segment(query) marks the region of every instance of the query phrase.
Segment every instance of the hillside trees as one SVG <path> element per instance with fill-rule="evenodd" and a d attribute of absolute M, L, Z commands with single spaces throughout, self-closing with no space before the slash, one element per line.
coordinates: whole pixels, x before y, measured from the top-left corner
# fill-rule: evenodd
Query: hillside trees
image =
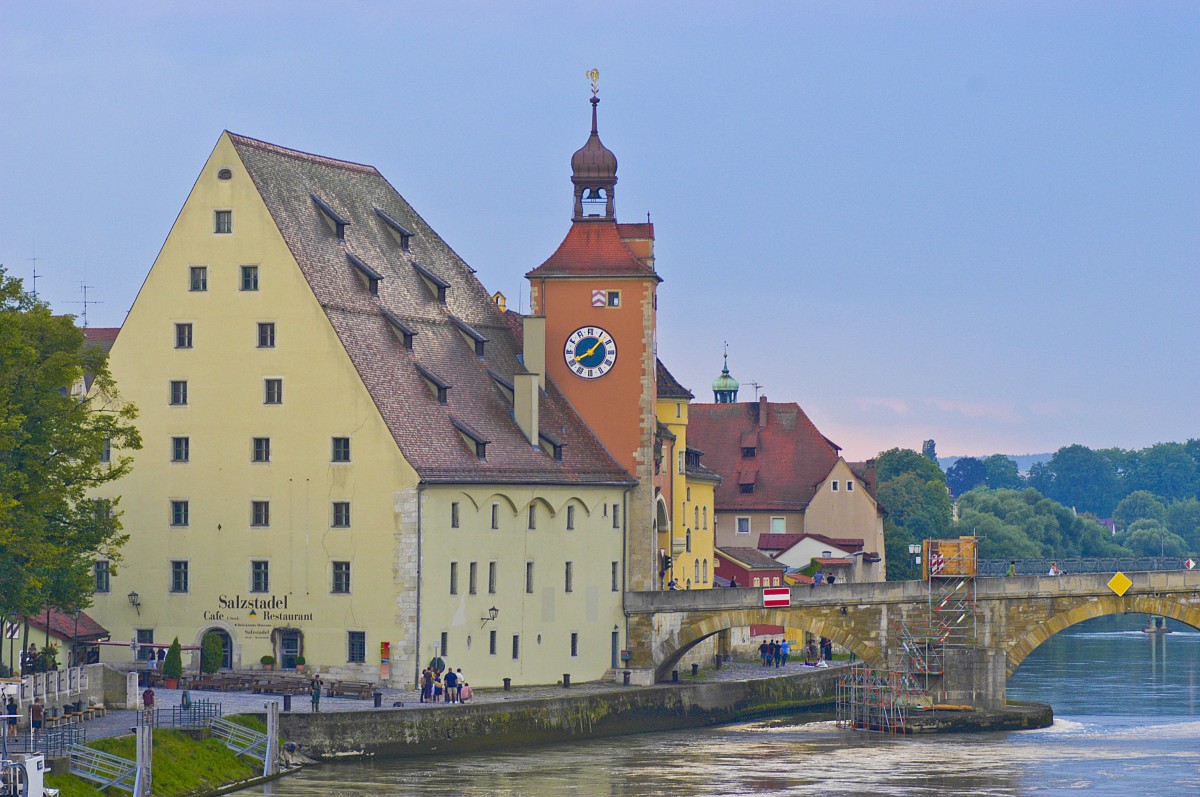
<path fill-rule="evenodd" d="M 89 606 L 93 585 L 91 566 L 98 557 L 115 561 L 123 539 L 115 501 L 89 498 L 90 489 L 123 476 L 130 466 L 128 457 L 101 462 L 108 449 L 139 449 L 141 440 L 132 424 L 136 411 L 121 401 L 108 372 L 103 351 L 86 345 L 84 336 L 69 317 L 56 317 L 0 267 L 0 616 L 34 612 L 48 605 L 72 610 Z M 94 381 L 88 397 L 73 395 L 71 390 L 87 373 Z"/>
<path fill-rule="evenodd" d="M 952 514 L 951 503 L 941 469 L 934 462 L 912 450 L 895 448 L 880 454 L 876 459 L 877 498 L 887 511 L 884 524 L 888 580 L 904 580 L 919 577 L 920 572 L 908 550 L 908 545 L 930 538 L 940 538 L 949 535 Z"/>
<path fill-rule="evenodd" d="M 1129 551 L 1114 542 L 1106 529 L 1093 521 L 1080 517 L 1067 507 L 1045 497 L 1031 488 L 1020 490 L 978 488 L 963 495 L 959 500 L 959 517 L 956 533 L 963 535 L 974 534 L 982 537 L 979 556 L 986 559 L 1096 557 L 1128 556 Z"/>

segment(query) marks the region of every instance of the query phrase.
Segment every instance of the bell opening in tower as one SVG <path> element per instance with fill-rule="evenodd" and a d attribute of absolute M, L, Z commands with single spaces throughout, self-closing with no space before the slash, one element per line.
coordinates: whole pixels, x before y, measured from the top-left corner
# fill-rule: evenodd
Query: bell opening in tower
<path fill-rule="evenodd" d="M 584 216 L 589 218 L 596 217 L 601 217 L 606 215 L 608 199 L 606 190 L 602 188 L 593 187 L 585 189 L 581 202 Z"/>

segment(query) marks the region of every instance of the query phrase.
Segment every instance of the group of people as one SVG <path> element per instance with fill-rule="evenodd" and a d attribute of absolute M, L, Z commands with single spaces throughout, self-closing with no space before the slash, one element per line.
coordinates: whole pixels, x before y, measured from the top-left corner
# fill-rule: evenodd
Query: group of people
<path fill-rule="evenodd" d="M 833 574 L 826 575 L 823 571 L 818 570 L 813 577 L 812 586 L 824 584 L 833 585 L 837 577 Z"/>
<path fill-rule="evenodd" d="M 18 736 L 17 728 L 20 711 L 16 696 L 9 696 L 5 701 L 2 707 L 2 713 L 6 715 L 7 737 L 14 739 Z M 41 736 L 42 729 L 45 721 L 46 713 L 40 697 L 37 697 L 29 708 L 30 730 L 35 739 Z"/>
<path fill-rule="evenodd" d="M 469 684 L 465 679 L 461 669 L 448 668 L 444 670 L 445 674 L 443 679 L 442 670 L 428 667 L 422 671 L 419 702 L 424 703 L 430 702 L 459 703 L 469 702 L 473 700 L 473 692 Z"/>
<path fill-rule="evenodd" d="M 780 667 L 787 664 L 787 660 L 790 653 L 790 642 L 786 639 L 779 640 L 771 639 L 760 644 L 759 650 L 762 666 L 769 666 Z"/>
<path fill-rule="evenodd" d="M 1052 576 L 1060 576 L 1064 575 L 1064 571 L 1059 567 L 1056 561 L 1052 561 L 1049 568 L 1047 575 Z M 1011 560 L 1005 572 L 1005 576 L 1016 576 L 1017 574 L 1016 560 Z"/>

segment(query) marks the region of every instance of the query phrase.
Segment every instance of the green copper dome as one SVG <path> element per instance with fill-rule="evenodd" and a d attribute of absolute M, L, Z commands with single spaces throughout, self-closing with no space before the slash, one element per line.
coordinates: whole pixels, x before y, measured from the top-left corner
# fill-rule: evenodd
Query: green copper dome
<path fill-rule="evenodd" d="M 724 356 L 725 360 L 721 374 L 712 382 L 715 403 L 735 403 L 740 384 L 729 372 L 726 352 Z"/>

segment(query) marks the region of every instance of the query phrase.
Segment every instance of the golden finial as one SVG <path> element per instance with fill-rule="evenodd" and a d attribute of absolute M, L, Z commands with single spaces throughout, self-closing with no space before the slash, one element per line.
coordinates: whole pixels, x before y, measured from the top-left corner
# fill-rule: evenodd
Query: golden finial
<path fill-rule="evenodd" d="M 585 75 L 591 82 L 591 88 L 593 96 L 596 96 L 598 92 L 598 87 L 599 73 L 598 69 L 593 68 L 585 73 Z"/>

